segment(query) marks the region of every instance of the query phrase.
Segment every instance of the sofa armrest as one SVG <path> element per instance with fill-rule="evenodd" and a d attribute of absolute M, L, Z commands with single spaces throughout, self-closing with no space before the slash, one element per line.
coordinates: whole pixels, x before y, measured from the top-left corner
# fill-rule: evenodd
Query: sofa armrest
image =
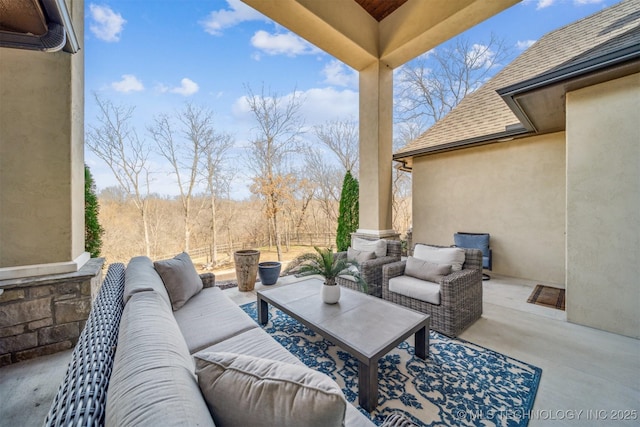
<path fill-rule="evenodd" d="M 380 427 L 415 427 L 415 424 L 408 418 L 401 413 L 395 412 L 388 416 Z"/>
<path fill-rule="evenodd" d="M 123 309 L 123 301 L 125 270 L 124 264 L 116 263 L 110 265 L 85 325 L 74 349 L 64 378 L 52 403 L 44 424 L 46 427 L 53 426 L 90 425 L 100 426 L 104 425 L 106 398 L 118 340 L 119 327 Z"/>
<path fill-rule="evenodd" d="M 210 272 L 199 274 L 203 284 L 203 288 L 207 288 L 215 286 L 215 274 Z"/>

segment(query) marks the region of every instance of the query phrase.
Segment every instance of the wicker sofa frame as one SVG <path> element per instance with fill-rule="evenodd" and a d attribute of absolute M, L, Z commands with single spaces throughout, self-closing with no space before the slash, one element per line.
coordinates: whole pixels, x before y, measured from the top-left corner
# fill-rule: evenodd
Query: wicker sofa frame
<path fill-rule="evenodd" d="M 404 274 L 406 261 L 401 261 L 385 265 L 382 269 L 383 273 L 382 286 L 382 298 L 387 300 L 430 315 L 430 328 L 451 337 L 456 337 L 465 329 L 481 317 L 483 308 L 482 273 L 482 252 L 478 249 L 465 249 L 465 262 L 461 271 L 454 272 L 444 277 L 440 282 L 440 304 L 436 305 L 400 294 L 389 290 L 389 280 Z M 442 247 L 432 245 L 427 246 Z"/>
<path fill-rule="evenodd" d="M 94 302 L 88 319 L 71 356 L 71 360 L 64 378 L 53 401 L 45 421 L 44 426 L 103 426 L 105 419 L 106 396 L 115 356 L 120 322 L 124 306 L 123 302 L 125 267 L 123 263 L 115 263 L 110 265 L 102 285 Z M 212 272 L 200 275 L 204 287 L 215 286 L 215 276 Z"/>
<path fill-rule="evenodd" d="M 360 263 L 358 269 L 361 276 L 368 285 L 367 293 L 377 297 L 382 297 L 382 267 L 387 264 L 401 260 L 402 246 L 400 240 L 387 240 L 387 256 L 380 257 Z M 361 290 L 358 284 L 353 281 L 343 277 L 339 277 L 335 280 L 338 285 L 359 291 Z M 336 256 L 343 257 L 347 257 L 347 251 L 338 252 Z"/>

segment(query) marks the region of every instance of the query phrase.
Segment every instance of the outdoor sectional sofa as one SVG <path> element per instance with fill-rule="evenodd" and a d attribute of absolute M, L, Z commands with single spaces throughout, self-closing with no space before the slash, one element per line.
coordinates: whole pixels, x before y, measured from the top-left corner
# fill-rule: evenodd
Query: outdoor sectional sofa
<path fill-rule="evenodd" d="M 123 264 L 111 265 L 72 356 L 66 375 L 52 404 L 44 425 L 170 426 L 245 425 L 326 425 L 344 422 L 344 426 L 370 426 L 375 425 L 355 407 L 346 401 L 336 383 L 326 375 L 309 369 L 264 331 L 218 288 L 212 273 L 199 276 L 188 259 L 200 288 L 192 295 L 177 293 L 162 282 L 176 278 L 171 271 L 160 276 L 161 266 L 144 257 L 131 258 L 126 270 Z M 411 426 L 410 422 L 398 413 L 385 419 L 384 426 Z"/>

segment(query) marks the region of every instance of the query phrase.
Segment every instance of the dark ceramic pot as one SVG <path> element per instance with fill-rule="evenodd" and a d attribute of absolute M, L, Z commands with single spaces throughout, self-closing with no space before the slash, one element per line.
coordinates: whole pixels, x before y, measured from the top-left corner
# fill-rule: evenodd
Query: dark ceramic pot
<path fill-rule="evenodd" d="M 268 286 L 276 283 L 280 275 L 281 269 L 281 263 L 274 261 L 268 261 L 266 262 L 262 262 L 258 264 L 258 273 L 261 283 Z"/>

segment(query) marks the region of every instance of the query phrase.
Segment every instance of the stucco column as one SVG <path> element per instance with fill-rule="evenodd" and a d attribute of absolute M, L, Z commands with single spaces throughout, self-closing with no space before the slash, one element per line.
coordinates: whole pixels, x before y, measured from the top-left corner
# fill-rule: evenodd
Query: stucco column
<path fill-rule="evenodd" d="M 392 208 L 391 204 L 392 186 L 392 131 L 393 91 L 393 70 L 381 61 L 377 61 L 368 67 L 360 71 L 359 76 L 359 154 L 360 158 L 359 175 L 360 194 L 359 199 L 359 228 L 356 234 L 367 235 L 374 237 L 383 237 L 398 236 L 392 228 Z"/>
<path fill-rule="evenodd" d="M 89 254 L 84 251 L 84 65 L 83 51 L 73 54 L 62 51 L 46 52 L 5 48 L 0 48 L 0 166 L 0 280 L 74 272 L 79 270 L 89 259 Z M 68 2 L 79 40 L 83 39 L 83 0 Z"/>

